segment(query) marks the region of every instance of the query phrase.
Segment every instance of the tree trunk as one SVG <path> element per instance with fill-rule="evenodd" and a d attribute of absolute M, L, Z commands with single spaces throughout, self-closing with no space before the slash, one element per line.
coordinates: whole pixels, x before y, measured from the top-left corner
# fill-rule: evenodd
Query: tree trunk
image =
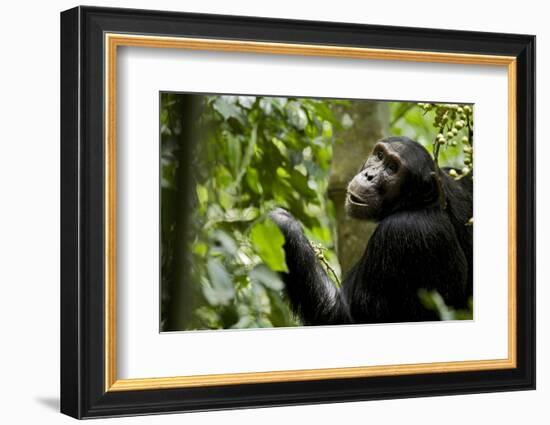
<path fill-rule="evenodd" d="M 333 202 L 335 207 L 337 223 L 337 238 L 336 249 L 342 272 L 343 277 L 359 259 L 364 252 L 368 241 L 376 226 L 374 223 L 352 219 L 345 212 L 346 187 L 349 182 L 358 171 L 371 152 L 376 141 L 384 137 L 388 133 L 389 119 L 389 109 L 387 103 L 374 101 L 354 101 L 348 111 L 353 123 L 350 127 L 336 133 L 336 142 L 333 149 L 333 158 L 328 191 L 329 197 Z"/>
<path fill-rule="evenodd" d="M 194 317 L 195 300 L 191 276 L 191 265 L 192 257 L 189 249 L 191 212 L 195 207 L 194 186 L 192 162 L 196 145 L 197 122 L 200 109 L 200 96 L 190 95 L 184 95 L 179 98 L 175 106 L 176 114 L 181 132 L 177 138 L 178 147 L 175 151 L 177 165 L 175 179 L 176 186 L 175 221 L 174 226 L 175 232 L 172 281 L 170 285 L 170 294 L 167 319 L 164 330 L 169 331 L 185 330 Z"/>

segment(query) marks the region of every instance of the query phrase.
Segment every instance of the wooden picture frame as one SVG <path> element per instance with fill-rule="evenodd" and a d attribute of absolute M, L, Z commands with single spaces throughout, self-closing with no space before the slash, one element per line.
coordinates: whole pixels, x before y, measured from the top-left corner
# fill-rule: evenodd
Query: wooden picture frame
<path fill-rule="evenodd" d="M 530 389 L 535 385 L 535 36 L 255 18 L 107 8 L 78 7 L 61 13 L 61 259 L 61 412 L 77 418 L 315 403 Z M 508 357 L 504 359 L 360 367 L 355 367 L 134 379 L 118 379 L 116 369 L 116 127 L 117 53 L 120 46 L 144 46 L 161 49 L 165 48 L 386 60 L 412 62 L 495 65 L 508 68 L 508 224 L 509 228 L 508 265 Z"/>

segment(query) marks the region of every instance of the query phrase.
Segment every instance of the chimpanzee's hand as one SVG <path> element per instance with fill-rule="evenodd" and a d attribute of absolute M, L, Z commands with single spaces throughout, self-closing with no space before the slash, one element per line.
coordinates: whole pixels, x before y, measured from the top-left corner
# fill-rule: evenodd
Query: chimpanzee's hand
<path fill-rule="evenodd" d="M 285 237 L 287 241 L 300 239 L 303 235 L 302 227 L 299 221 L 292 216 L 289 212 L 284 209 L 280 208 L 276 208 L 269 213 L 269 217 L 275 222 L 282 232 Z"/>

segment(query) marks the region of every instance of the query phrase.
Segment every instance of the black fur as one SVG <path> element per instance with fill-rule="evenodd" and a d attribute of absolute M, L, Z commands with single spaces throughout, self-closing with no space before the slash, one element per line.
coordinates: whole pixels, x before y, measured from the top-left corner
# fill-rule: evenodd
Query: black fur
<path fill-rule="evenodd" d="M 472 182 L 469 177 L 456 181 L 447 174 L 448 170 L 438 171 L 427 151 L 419 144 L 407 138 L 395 137 L 382 140 L 388 147 L 398 142 L 400 156 L 406 161 L 408 173 L 401 180 L 401 195 L 390 207 L 385 206 L 377 219 L 379 223 L 360 260 L 346 276 L 341 289 L 336 288 L 319 263 L 309 242 L 303 232 L 301 224 L 287 211 L 278 208 L 270 214 L 287 239 L 284 247 L 289 271 L 283 277 L 292 307 L 306 325 L 403 322 L 437 320 L 437 314 L 423 307 L 418 295 L 419 289 L 437 290 L 448 305 L 458 308 L 465 308 L 472 293 L 472 226 L 467 224 L 472 215 Z"/>

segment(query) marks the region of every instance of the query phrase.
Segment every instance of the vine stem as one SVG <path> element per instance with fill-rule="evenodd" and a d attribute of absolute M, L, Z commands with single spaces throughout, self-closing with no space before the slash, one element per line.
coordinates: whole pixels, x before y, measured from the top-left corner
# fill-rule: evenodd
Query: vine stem
<path fill-rule="evenodd" d="M 438 187 L 439 196 L 440 202 L 440 206 L 442 210 L 446 209 L 447 203 L 442 186 L 440 174 L 441 172 L 438 161 L 441 145 L 438 140 L 437 135 L 433 143 L 434 148 L 433 149 L 434 160 L 435 170 L 435 180 Z M 445 130 L 445 124 L 440 128 L 438 134 L 443 134 Z"/>
<path fill-rule="evenodd" d="M 340 287 L 341 283 L 339 278 L 337 274 L 333 268 L 329 263 L 324 254 L 324 252 L 326 248 L 319 244 L 314 242 L 311 242 L 316 256 L 323 265 L 333 276 L 336 281 L 338 287 Z"/>

